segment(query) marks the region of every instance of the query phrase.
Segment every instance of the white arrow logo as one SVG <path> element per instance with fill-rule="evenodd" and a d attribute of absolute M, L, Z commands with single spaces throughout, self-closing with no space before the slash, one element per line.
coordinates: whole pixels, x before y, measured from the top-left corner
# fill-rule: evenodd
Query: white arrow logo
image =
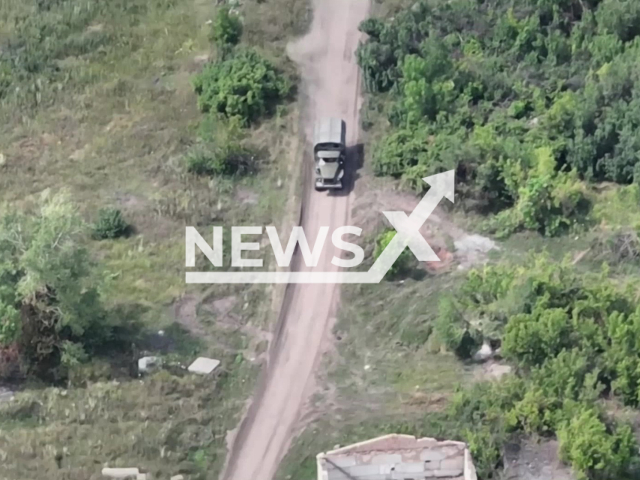
<path fill-rule="evenodd" d="M 419 261 L 441 261 L 419 231 L 444 196 L 454 203 L 454 169 L 446 172 L 422 179 L 432 187 L 408 217 L 404 212 L 397 211 L 389 212 L 383 212 L 392 225 L 396 229 L 397 233 L 367 273 L 372 275 L 378 281 L 370 283 L 378 283 L 390 269 L 402 252 L 408 246 Z"/>
<path fill-rule="evenodd" d="M 441 261 L 420 233 L 420 229 L 443 198 L 454 202 L 455 175 L 454 169 L 422 179 L 431 187 L 410 215 L 400 211 L 383 212 L 397 232 L 395 236 L 368 271 L 364 272 L 246 272 L 186 272 L 186 283 L 379 283 L 391 268 L 404 249 L 408 247 L 419 261 Z"/>

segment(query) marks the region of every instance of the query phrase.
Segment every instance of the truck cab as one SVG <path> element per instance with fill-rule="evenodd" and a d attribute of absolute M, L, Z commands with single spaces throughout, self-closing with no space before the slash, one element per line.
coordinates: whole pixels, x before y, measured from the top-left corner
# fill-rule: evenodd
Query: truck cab
<path fill-rule="evenodd" d="M 315 125 L 314 139 L 315 183 L 315 189 L 319 191 L 331 189 L 342 189 L 343 185 L 342 181 L 344 174 L 344 167 L 346 147 L 345 143 L 346 139 L 346 126 L 343 120 L 336 118 L 320 118 Z"/>

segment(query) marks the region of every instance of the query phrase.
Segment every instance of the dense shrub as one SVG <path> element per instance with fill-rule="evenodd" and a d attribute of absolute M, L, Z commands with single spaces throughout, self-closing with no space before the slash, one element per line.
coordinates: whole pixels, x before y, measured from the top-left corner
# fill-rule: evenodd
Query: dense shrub
<path fill-rule="evenodd" d="M 257 51 L 249 49 L 238 52 L 223 61 L 208 64 L 201 73 L 194 78 L 194 85 L 198 98 L 198 105 L 203 112 L 219 112 L 231 118 L 238 118 L 245 126 L 272 112 L 276 104 L 284 99 L 290 91 L 290 83 L 273 65 L 270 61 L 260 55 Z"/>
<path fill-rule="evenodd" d="M 230 7 L 226 6 L 223 6 L 219 8 L 212 25 L 211 34 L 211 39 L 217 44 L 221 46 L 230 45 L 236 45 L 240 40 L 242 34 L 243 28 L 242 22 L 239 16 L 231 11 Z"/>
<path fill-rule="evenodd" d="M 458 159 L 469 152 L 457 151 L 454 145 L 460 145 L 460 139 L 453 135 L 434 138 L 427 129 L 419 129 L 410 127 L 396 130 L 388 136 L 383 138 L 374 150 L 372 163 L 375 175 L 387 175 L 396 178 L 401 178 L 412 188 L 418 191 L 424 191 L 428 185 L 421 180 L 431 172 L 437 172 L 446 171 L 456 167 Z"/>
<path fill-rule="evenodd" d="M 434 327 L 434 331 L 440 341 L 446 348 L 455 353 L 459 358 L 466 359 L 470 358 L 478 349 L 481 343 L 482 338 L 477 328 L 476 328 L 460 314 L 458 305 L 450 298 L 446 298 L 440 303 L 438 315 Z"/>
<path fill-rule="evenodd" d="M 410 270 L 413 260 L 413 256 L 409 249 L 405 248 L 389 270 L 388 274 L 392 277 L 406 273 Z M 379 234 L 376 239 L 376 244 L 374 252 L 374 258 L 376 261 L 382 253 L 393 239 L 396 234 L 395 230 L 386 230 Z"/>
<path fill-rule="evenodd" d="M 257 153 L 250 149 L 239 144 L 227 144 L 220 147 L 208 144 L 196 147 L 186 156 L 186 167 L 189 172 L 197 175 L 224 176 L 242 175 L 250 172 L 254 170 L 256 166 Z"/>
<path fill-rule="evenodd" d="M 561 458 L 571 463 L 579 479 L 590 478 L 597 479 L 622 478 L 626 475 L 638 450 L 632 429 L 627 425 L 620 426 L 613 433 L 602 420 L 595 409 L 587 407 L 581 407 L 575 412 L 573 417 L 565 422 L 558 431 Z"/>
<path fill-rule="evenodd" d="M 522 228 L 554 236 L 581 222 L 589 206 L 584 200 L 583 180 L 606 180 L 629 184 L 640 171 L 638 129 L 640 125 L 640 13 L 637 2 L 621 0 L 590 2 L 570 0 L 557 3 L 528 0 L 515 3 L 505 0 L 488 3 L 465 0 L 438 2 L 422 0 L 388 20 L 368 19 L 359 28 L 370 36 L 358 49 L 357 57 L 370 94 L 386 93 L 388 118 L 393 127 L 376 148 L 373 160 L 375 174 L 396 177 L 412 188 L 423 189 L 421 178 L 444 169 L 455 168 L 465 186 L 459 192 L 484 211 L 507 211 L 494 222 L 495 231 L 505 236 Z M 539 169 L 541 155 L 549 159 L 545 172 Z"/>
<path fill-rule="evenodd" d="M 598 274 L 586 275 L 578 271 L 567 261 L 558 263 L 543 256 L 529 260 L 521 267 L 501 264 L 471 271 L 465 284 L 453 298 L 442 299 L 436 331 L 443 343 L 461 357 L 468 358 L 470 351 L 458 347 L 463 332 L 472 332 L 476 348 L 484 339 L 501 345 L 502 355 L 517 367 L 516 374 L 501 382 L 462 391 L 454 401 L 452 414 L 464 419 L 470 427 L 466 437 L 489 444 L 490 458 L 495 458 L 505 435 L 520 433 L 559 437 L 561 457 L 570 464 L 581 479 L 630 478 L 638 460 L 638 445 L 629 427 L 612 419 L 601 409 L 599 399 L 605 394 L 612 395 L 624 404 L 635 407 L 640 403 L 640 310 L 636 306 L 634 290 L 622 288 L 607 276 L 606 270 Z"/>
<path fill-rule="evenodd" d="M 113 239 L 125 236 L 129 234 L 131 230 L 131 226 L 128 224 L 120 210 L 115 208 L 103 208 L 98 213 L 98 218 L 93 227 L 93 236 L 97 239 Z"/>

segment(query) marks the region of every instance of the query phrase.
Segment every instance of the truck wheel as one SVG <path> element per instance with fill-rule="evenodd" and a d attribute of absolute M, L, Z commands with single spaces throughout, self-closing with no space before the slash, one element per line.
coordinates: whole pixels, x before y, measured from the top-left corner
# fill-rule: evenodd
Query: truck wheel
<path fill-rule="evenodd" d="M 324 191 L 324 188 L 317 185 L 315 185 L 315 189 L 317 192 L 321 192 Z"/>

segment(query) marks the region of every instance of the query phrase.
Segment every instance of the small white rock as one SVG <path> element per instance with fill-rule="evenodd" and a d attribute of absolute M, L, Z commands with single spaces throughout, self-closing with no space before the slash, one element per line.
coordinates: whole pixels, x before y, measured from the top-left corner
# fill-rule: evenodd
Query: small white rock
<path fill-rule="evenodd" d="M 175 475 L 170 478 L 170 480 L 184 480 L 184 479 L 183 475 Z"/>
<path fill-rule="evenodd" d="M 146 356 L 148 357 L 143 357 L 138 360 L 138 373 L 148 373 L 153 370 L 160 368 L 162 365 L 162 361 L 159 357 L 151 356 Z"/>
<path fill-rule="evenodd" d="M 364 370 L 366 371 L 370 369 L 371 368 L 369 364 L 368 364 L 364 366 Z"/>
<path fill-rule="evenodd" d="M 192 373 L 207 375 L 211 373 L 220 365 L 220 361 L 216 359 L 212 359 L 204 357 L 199 357 L 188 367 L 188 371 Z"/>
<path fill-rule="evenodd" d="M 5 165 L 6 161 L 6 157 L 1 153 L 0 154 L 0 166 L 1 166 Z"/>
<path fill-rule="evenodd" d="M 102 468 L 102 475 L 111 478 L 125 479 L 130 478 L 136 478 L 140 473 L 138 468 Z"/>
<path fill-rule="evenodd" d="M 165 333 L 164 330 L 159 330 L 158 333 L 159 336 L 164 336 Z"/>

